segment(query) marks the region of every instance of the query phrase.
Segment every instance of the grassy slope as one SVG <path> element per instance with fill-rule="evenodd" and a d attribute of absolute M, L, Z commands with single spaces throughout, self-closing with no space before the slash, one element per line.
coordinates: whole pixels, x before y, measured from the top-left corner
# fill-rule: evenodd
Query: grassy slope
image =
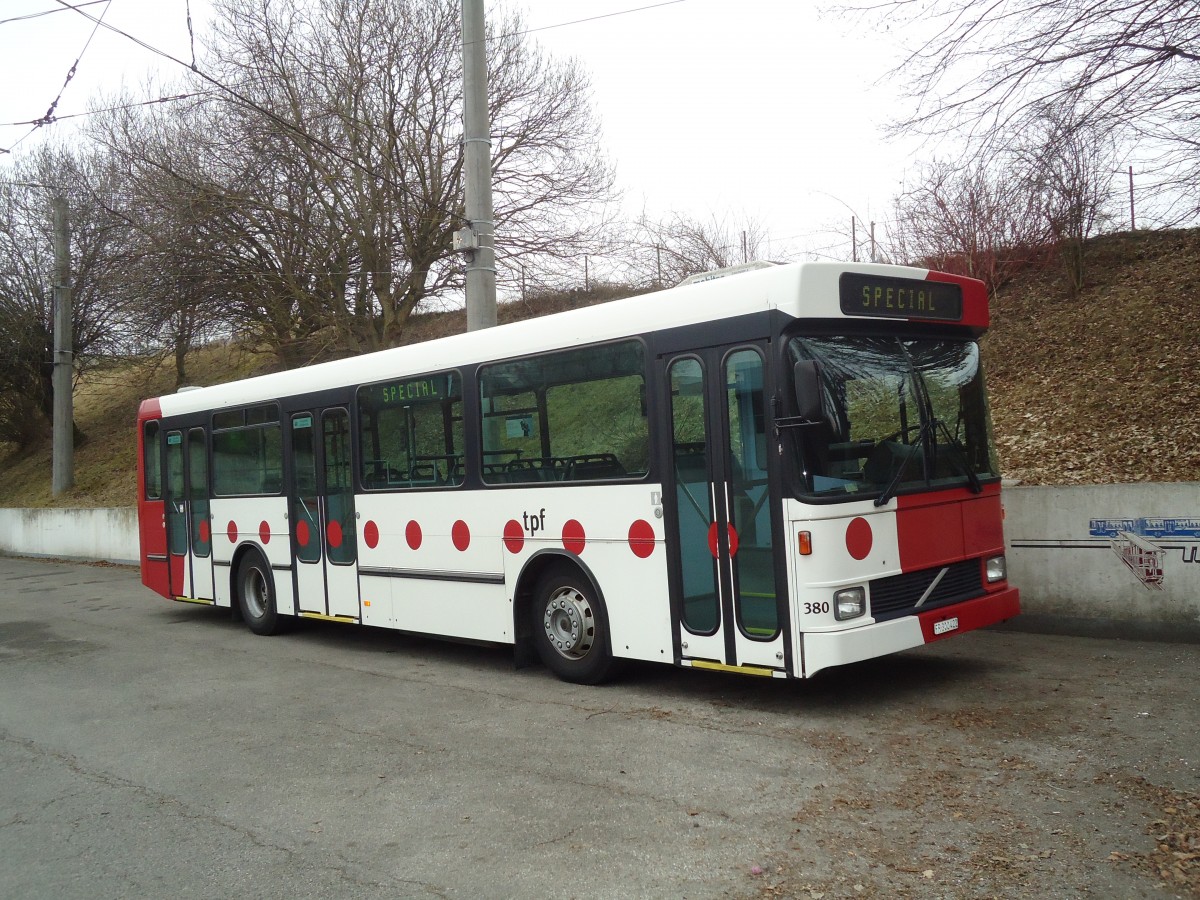
<path fill-rule="evenodd" d="M 1181 232 L 1110 235 L 1093 241 L 1088 250 L 1088 285 L 1077 303 L 1067 300 L 1057 271 L 1030 272 L 1004 289 L 993 301 L 993 329 L 984 340 L 998 445 L 1005 474 L 1030 483 L 1093 483 L 1200 480 L 1200 404 L 1196 397 L 1195 376 L 1200 370 L 1200 331 L 1196 327 L 1200 280 L 1200 230 Z M 147 365 L 122 365 L 91 373 L 76 392 L 76 420 L 89 439 L 76 452 L 76 488 L 62 498 L 50 498 L 50 446 L 2 461 L 0 507 L 132 505 L 135 490 L 134 425 L 139 399 L 171 391 L 172 371 Z M 191 355 L 188 380 L 203 385 L 246 375 L 270 365 L 270 360 L 225 347 L 210 347 Z M 621 291 L 597 291 L 509 305 L 501 310 L 501 322 L 615 298 Z M 462 312 L 420 316 L 409 332 L 413 341 L 463 330 Z"/>
<path fill-rule="evenodd" d="M 993 329 L 984 341 L 996 433 L 1004 473 L 1032 484 L 1200 481 L 1200 404 L 1195 401 L 1195 377 L 1200 368 L 1200 332 L 1196 327 L 1200 280 L 1200 230 L 1110 235 L 1094 240 L 1088 247 L 1085 289 L 1077 302 L 1068 301 L 1056 271 L 1028 274 L 1006 288 L 993 300 Z"/>
<path fill-rule="evenodd" d="M 87 440 L 75 449 L 75 488 L 58 498 L 51 497 L 51 451 L 49 443 L 25 455 L 4 454 L 5 445 L 1 445 L 0 507 L 101 507 L 134 505 L 136 488 L 136 415 L 140 399 L 171 392 L 174 388 L 174 371 L 168 366 L 122 363 L 92 371 L 75 390 L 75 420 Z M 264 361 L 250 354 L 222 346 L 216 346 L 193 353 L 188 362 L 189 383 L 209 384 L 250 374 L 262 366 Z"/>

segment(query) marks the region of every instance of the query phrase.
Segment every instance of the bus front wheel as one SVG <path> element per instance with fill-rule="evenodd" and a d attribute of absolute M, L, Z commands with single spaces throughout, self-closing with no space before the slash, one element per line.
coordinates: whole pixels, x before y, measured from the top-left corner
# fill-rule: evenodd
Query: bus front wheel
<path fill-rule="evenodd" d="M 532 609 L 533 635 L 538 654 L 544 665 L 565 681 L 583 684 L 597 684 L 609 678 L 616 670 L 609 646 L 605 610 L 593 587 L 578 574 L 562 571 L 551 571 L 539 581 Z"/>
<path fill-rule="evenodd" d="M 238 566 L 235 584 L 236 595 L 243 619 L 254 634 L 271 635 L 283 630 L 283 618 L 277 612 L 272 572 L 265 560 L 257 552 L 250 552 L 244 556 Z"/>

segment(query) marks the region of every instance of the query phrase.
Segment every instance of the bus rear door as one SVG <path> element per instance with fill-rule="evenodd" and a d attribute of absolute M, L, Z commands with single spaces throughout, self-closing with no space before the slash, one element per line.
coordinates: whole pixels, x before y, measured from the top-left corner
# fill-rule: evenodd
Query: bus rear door
<path fill-rule="evenodd" d="M 664 359 L 672 429 L 668 483 L 664 485 L 674 616 L 681 658 L 697 667 L 747 667 L 767 675 L 767 670 L 784 670 L 788 664 L 785 598 L 776 586 L 776 550 L 773 539 L 773 466 L 768 458 L 764 389 L 765 358 L 759 346 L 708 349 Z"/>
<path fill-rule="evenodd" d="M 207 440 L 205 428 L 194 427 L 185 431 L 177 430 L 167 432 L 166 476 L 165 481 L 166 525 L 169 561 L 170 592 L 177 598 L 212 601 L 214 597 L 211 521 L 209 497 Z"/>
<path fill-rule="evenodd" d="M 291 415 L 292 481 L 289 490 L 289 515 L 296 572 L 297 609 L 299 614 L 355 621 L 361 620 L 357 564 L 357 534 L 352 475 L 349 413 L 344 407 L 299 413 Z"/>

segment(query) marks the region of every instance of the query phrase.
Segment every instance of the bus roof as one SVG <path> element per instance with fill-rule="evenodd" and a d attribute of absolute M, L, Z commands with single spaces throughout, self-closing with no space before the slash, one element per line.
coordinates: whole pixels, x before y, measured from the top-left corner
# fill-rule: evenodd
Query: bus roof
<path fill-rule="evenodd" d="M 981 331 L 987 324 L 987 298 L 983 284 L 972 279 L 943 275 L 924 269 L 879 264 L 799 263 L 771 266 L 527 320 L 281 372 L 269 374 L 156 398 L 162 415 L 169 416 L 269 401 L 293 395 L 373 382 L 403 374 L 417 374 L 643 334 L 679 326 L 727 319 L 776 309 L 793 319 L 848 319 L 839 306 L 838 285 L 842 272 L 859 272 L 887 278 L 950 281 L 964 285 L 964 324 Z M 144 402 L 141 418 L 154 417 Z"/>

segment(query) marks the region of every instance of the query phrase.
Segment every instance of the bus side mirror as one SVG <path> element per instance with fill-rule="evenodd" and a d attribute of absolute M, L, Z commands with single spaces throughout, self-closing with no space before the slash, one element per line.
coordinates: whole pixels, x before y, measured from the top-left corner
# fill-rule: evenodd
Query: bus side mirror
<path fill-rule="evenodd" d="M 819 368 L 817 362 L 812 360 L 799 360 L 794 365 L 794 383 L 798 417 L 814 423 L 823 419 L 822 410 Z"/>

